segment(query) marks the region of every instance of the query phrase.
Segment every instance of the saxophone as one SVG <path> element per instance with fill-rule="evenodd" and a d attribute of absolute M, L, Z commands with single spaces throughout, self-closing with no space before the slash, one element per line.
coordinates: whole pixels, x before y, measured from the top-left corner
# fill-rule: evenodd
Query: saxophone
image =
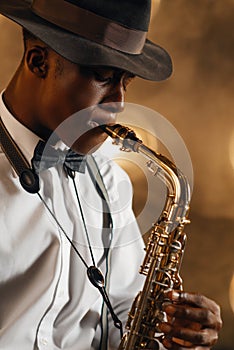
<path fill-rule="evenodd" d="M 125 328 L 126 330 L 119 346 L 118 350 L 157 349 L 157 341 L 162 339 L 163 335 L 159 335 L 158 325 L 165 319 L 165 314 L 162 310 L 162 304 L 165 300 L 164 293 L 173 289 L 183 290 L 182 280 L 179 274 L 186 241 L 186 235 L 184 232 L 184 226 L 189 222 L 188 217 L 190 198 L 190 190 L 187 180 L 180 170 L 168 159 L 164 156 L 157 153 L 144 145 L 142 141 L 138 139 L 134 131 L 119 124 L 109 126 L 105 125 L 101 127 L 107 134 L 113 138 L 115 144 L 120 145 L 122 151 L 131 151 L 141 153 L 147 160 L 147 166 L 153 175 L 157 176 L 166 184 L 167 190 L 167 198 L 162 212 L 157 222 L 153 224 L 145 250 L 146 252 L 144 260 L 140 268 L 140 273 L 146 276 L 142 291 L 139 292 L 132 305 Z"/>

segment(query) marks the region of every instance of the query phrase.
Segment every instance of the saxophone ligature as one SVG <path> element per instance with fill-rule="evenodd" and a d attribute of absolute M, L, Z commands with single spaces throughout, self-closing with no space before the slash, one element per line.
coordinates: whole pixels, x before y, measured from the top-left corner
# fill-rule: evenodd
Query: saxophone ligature
<path fill-rule="evenodd" d="M 188 216 L 190 201 L 190 190 L 188 182 L 186 178 L 183 174 L 169 159 L 147 147 L 143 143 L 130 128 L 117 124 L 115 125 L 105 125 L 101 128 L 113 139 L 114 144 L 121 146 L 120 150 L 137 152 L 143 155 L 147 160 L 147 166 L 151 173 L 165 183 L 167 190 L 167 195 L 163 210 L 158 219 L 152 226 L 145 250 L 145 257 L 139 272 L 146 276 L 142 289 L 136 297 L 129 312 L 124 335 L 119 346 L 119 350 L 156 349 L 158 340 L 162 339 L 163 335 L 159 334 L 158 326 L 165 318 L 165 314 L 162 309 L 162 304 L 165 300 L 164 293 L 173 289 L 183 290 L 183 281 L 179 274 L 180 269 L 185 247 L 186 239 L 186 235 L 184 232 L 184 227 L 189 221 Z"/>

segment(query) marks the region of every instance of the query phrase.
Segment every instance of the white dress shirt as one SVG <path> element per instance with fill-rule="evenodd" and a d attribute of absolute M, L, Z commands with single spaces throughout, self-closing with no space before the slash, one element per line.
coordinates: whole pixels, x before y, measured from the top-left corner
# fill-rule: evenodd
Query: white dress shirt
<path fill-rule="evenodd" d="M 0 350 L 7 350 L 85 350 L 98 349 L 101 335 L 100 324 L 100 317 L 102 305 L 102 298 L 99 292 L 88 280 L 85 267 L 44 205 L 37 194 L 30 194 L 21 187 L 19 180 L 4 153 L 0 150 L 0 199 L 1 203 L 0 226 Z M 109 268 L 109 296 L 115 311 L 124 323 L 131 304 L 138 290 L 142 288 L 143 277 L 137 272 L 144 256 L 143 243 L 131 207 L 132 194 L 130 182 L 125 173 L 114 163 L 96 152 L 95 158 L 108 193 L 113 223 L 113 239 L 111 244 Z M 78 205 L 72 181 L 65 174 L 62 166 L 56 166 L 40 173 L 40 193 L 88 265 L 93 265 L 85 234 L 84 225 Z M 102 201 L 95 188 L 87 168 L 84 174 L 76 173 L 76 184 L 96 264 L 105 274 L 106 260 L 102 258 L 104 253 L 103 242 L 106 233 L 103 227 Z M 0 102 L 0 115 L 6 127 L 26 157 L 30 161 L 39 138 L 15 119 L 8 111 L 1 97 Z M 113 326 L 113 321 L 109 318 L 109 349 L 116 349 L 120 341 L 119 331 Z"/>

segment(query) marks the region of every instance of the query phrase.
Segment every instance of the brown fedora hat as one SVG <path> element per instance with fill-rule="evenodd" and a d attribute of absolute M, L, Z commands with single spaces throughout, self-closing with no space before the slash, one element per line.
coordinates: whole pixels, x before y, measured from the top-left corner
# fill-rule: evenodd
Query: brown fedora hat
<path fill-rule="evenodd" d="M 145 79 L 156 81 L 164 80 L 170 76 L 172 71 L 172 63 L 169 54 L 162 48 L 146 38 L 149 24 L 150 14 L 151 0 L 35 0 L 31 1 L 21 0 L 0 0 L 0 13 L 17 23 L 29 31 L 49 46 L 56 52 L 72 62 L 83 65 L 106 66 L 116 67 L 130 72 Z"/>

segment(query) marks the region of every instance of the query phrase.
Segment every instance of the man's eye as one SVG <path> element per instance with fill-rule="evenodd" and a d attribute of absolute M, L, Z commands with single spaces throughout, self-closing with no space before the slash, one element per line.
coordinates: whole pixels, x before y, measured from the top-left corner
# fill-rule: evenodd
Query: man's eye
<path fill-rule="evenodd" d="M 102 73 L 95 71 L 94 70 L 94 75 L 96 80 L 102 82 L 107 83 L 111 83 L 114 77 L 114 75 L 112 74 Z"/>

